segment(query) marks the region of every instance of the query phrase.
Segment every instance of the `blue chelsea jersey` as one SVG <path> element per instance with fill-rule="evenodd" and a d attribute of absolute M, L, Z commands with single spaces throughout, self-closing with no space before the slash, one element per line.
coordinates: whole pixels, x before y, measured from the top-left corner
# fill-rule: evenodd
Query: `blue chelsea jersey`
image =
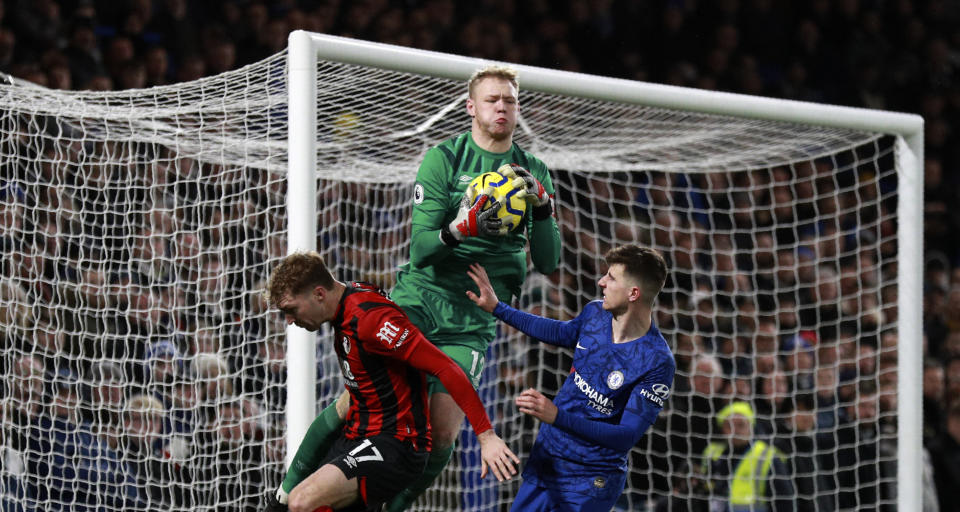
<path fill-rule="evenodd" d="M 574 349 L 573 365 L 554 401 L 559 410 L 557 420 L 552 424 L 542 423 L 533 449 L 523 472 L 524 480 L 533 479 L 543 486 L 603 494 L 608 491 L 620 493 L 627 474 L 627 457 L 631 449 L 655 420 L 670 394 L 675 370 L 675 363 L 668 344 L 654 323 L 643 337 L 619 344 L 613 343 L 612 314 L 602 309 L 602 301 L 592 301 L 575 319 L 565 322 L 537 317 L 503 306 L 497 308 L 513 310 L 501 318 L 541 341 Z M 520 325 L 512 323 L 519 315 Z"/>

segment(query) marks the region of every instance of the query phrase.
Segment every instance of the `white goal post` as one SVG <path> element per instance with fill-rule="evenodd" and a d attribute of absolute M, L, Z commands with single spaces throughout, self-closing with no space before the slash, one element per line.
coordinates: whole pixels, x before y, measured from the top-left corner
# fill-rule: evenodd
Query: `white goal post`
<path fill-rule="evenodd" d="M 162 87 L 106 92 L 53 90 L 6 77 L 0 83 L 0 316 L 0 510 L 260 510 L 316 412 L 344 389 L 327 331 L 315 336 L 290 328 L 261 295 L 270 270 L 290 250 L 317 248 L 340 279 L 374 282 L 389 290 L 408 255 L 412 187 L 426 149 L 469 128 L 464 80 L 485 61 L 295 31 L 288 50 L 220 75 Z M 525 310 L 569 320 L 598 296 L 604 253 L 615 244 L 638 243 L 658 249 L 668 261 L 671 275 L 656 304 L 656 321 L 678 360 L 674 388 L 655 424 L 632 450 L 629 480 L 616 510 L 669 509 L 725 499 L 725 476 L 713 467 L 720 412 L 731 400 L 746 401 L 759 435 L 790 456 L 797 503 L 845 511 L 876 500 L 889 509 L 917 510 L 921 499 L 922 119 L 916 116 L 717 93 L 518 66 L 522 109 L 514 140 L 550 166 L 562 243 L 560 266 L 548 276 L 530 271 L 515 302 Z M 500 435 L 525 460 L 538 426 L 514 407 L 512 398 L 528 386 L 553 394 L 570 371 L 571 353 L 544 345 L 502 325 L 489 351 L 478 390 Z M 466 428 L 450 465 L 413 510 L 502 510 L 508 508 L 520 484 L 479 480 L 478 447 Z"/>
<path fill-rule="evenodd" d="M 730 172 L 777 168 L 799 169 L 797 162 L 815 161 L 889 136 L 896 179 L 896 331 L 897 335 L 896 476 L 896 503 L 899 510 L 918 510 L 922 502 L 921 485 L 922 464 L 921 335 L 923 245 L 922 232 L 923 120 L 919 116 L 674 87 L 517 65 L 520 74 L 522 118 L 519 129 L 521 144 L 545 161 L 550 168 L 604 176 L 619 173 L 662 171 L 696 174 L 717 170 Z M 351 96 L 365 86 L 361 83 L 344 86 L 343 105 L 366 102 L 367 116 L 376 117 L 379 106 L 388 109 L 387 98 L 416 95 L 404 82 L 424 75 L 449 83 L 446 96 L 429 94 L 430 99 L 441 99 L 432 113 L 416 119 L 413 126 L 397 126 L 398 134 L 377 133 L 370 143 L 387 138 L 411 141 L 411 152 L 420 154 L 430 145 L 467 128 L 465 117 L 443 126 L 439 118 L 462 109 L 462 97 L 456 87 L 487 61 L 299 31 L 289 36 L 288 63 L 289 107 L 288 250 L 315 249 L 318 230 L 317 179 L 375 182 L 379 173 L 375 157 L 359 157 L 348 164 L 317 156 L 338 143 L 350 152 L 363 150 L 319 132 L 318 125 L 330 120 L 317 109 L 318 94 L 325 95 L 322 62 L 343 64 L 337 70 L 362 82 L 368 69 L 400 73 L 396 90 L 374 91 L 372 100 Z M 316 354 L 313 337 L 298 328 L 288 328 L 287 463 L 316 413 Z M 387 179 L 412 183 L 417 161 L 416 154 L 410 160 L 399 162 L 397 174 Z M 348 135 L 364 131 L 363 120 L 347 115 L 334 120 Z M 558 97 L 599 112 L 596 118 L 578 117 L 578 108 L 551 103 Z M 561 121 L 567 113 L 573 121 L 551 133 L 539 131 L 551 121 Z M 670 118 L 659 128 L 643 129 L 656 123 L 659 115 Z M 588 139 L 592 129 L 608 140 Z M 627 108 L 613 117 L 606 109 Z M 849 147 L 836 142 L 847 139 Z"/>

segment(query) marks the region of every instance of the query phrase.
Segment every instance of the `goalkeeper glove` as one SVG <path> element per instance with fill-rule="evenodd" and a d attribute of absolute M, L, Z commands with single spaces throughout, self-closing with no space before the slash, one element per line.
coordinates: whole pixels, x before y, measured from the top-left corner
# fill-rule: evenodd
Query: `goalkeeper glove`
<path fill-rule="evenodd" d="M 280 487 L 275 491 L 267 492 L 265 499 L 266 503 L 265 512 L 288 512 L 288 507 L 286 503 L 287 499 L 287 494 Z"/>
<path fill-rule="evenodd" d="M 550 201 L 550 197 L 547 193 L 541 182 L 534 177 L 528 170 L 519 165 L 511 163 L 501 166 L 498 172 L 502 175 L 514 175 L 522 179 L 524 189 L 522 197 L 533 206 L 533 216 L 534 220 L 542 220 L 552 215 L 552 207 Z"/>
<path fill-rule="evenodd" d="M 499 210 L 501 206 L 500 202 L 492 199 L 493 188 L 488 186 L 480 195 L 470 186 L 465 193 L 456 217 L 449 225 L 441 227 L 440 236 L 441 241 L 448 246 L 455 247 L 467 237 L 476 236 L 496 236 L 505 234 L 508 229 L 497 216 Z M 489 208 L 484 208 L 489 202 Z"/>

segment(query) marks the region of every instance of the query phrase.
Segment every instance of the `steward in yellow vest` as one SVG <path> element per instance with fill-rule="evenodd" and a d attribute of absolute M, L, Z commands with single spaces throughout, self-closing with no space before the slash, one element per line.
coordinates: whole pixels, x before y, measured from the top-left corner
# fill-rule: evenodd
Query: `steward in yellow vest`
<path fill-rule="evenodd" d="M 794 511 L 796 494 L 786 457 L 776 448 L 764 441 L 754 439 L 752 431 L 756 415 L 748 402 L 733 402 L 721 410 L 716 419 L 727 439 L 710 443 L 704 451 L 701 469 L 711 491 L 711 512 L 727 511 L 776 512 Z"/>

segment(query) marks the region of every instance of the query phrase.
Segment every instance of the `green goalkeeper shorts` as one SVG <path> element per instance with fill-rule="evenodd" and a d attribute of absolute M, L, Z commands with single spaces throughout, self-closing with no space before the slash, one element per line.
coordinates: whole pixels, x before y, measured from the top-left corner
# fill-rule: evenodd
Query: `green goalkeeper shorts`
<path fill-rule="evenodd" d="M 496 318 L 477 306 L 465 296 L 459 299 L 436 293 L 428 289 L 412 286 L 398 286 L 390 293 L 390 298 L 403 309 L 414 325 L 435 345 L 439 347 L 449 344 L 470 346 L 483 354 L 496 335 Z"/>
<path fill-rule="evenodd" d="M 426 338 L 454 360 L 464 371 L 474 387 L 478 387 L 484 366 L 486 350 L 495 335 L 496 319 L 472 303 L 456 305 L 446 298 L 427 290 L 420 289 L 414 294 L 406 292 L 406 288 L 397 287 L 391 295 L 391 299 L 401 307 L 415 326 L 424 334 Z M 438 392 L 448 393 L 440 381 L 432 375 L 428 375 L 428 383 L 431 394 Z"/>
<path fill-rule="evenodd" d="M 458 364 L 463 370 L 473 385 L 474 389 L 478 388 L 485 363 L 485 355 L 471 347 L 459 345 L 445 345 L 438 347 Z M 449 393 L 445 387 L 438 378 L 432 375 L 427 375 L 428 387 L 430 396 L 436 393 Z"/>

